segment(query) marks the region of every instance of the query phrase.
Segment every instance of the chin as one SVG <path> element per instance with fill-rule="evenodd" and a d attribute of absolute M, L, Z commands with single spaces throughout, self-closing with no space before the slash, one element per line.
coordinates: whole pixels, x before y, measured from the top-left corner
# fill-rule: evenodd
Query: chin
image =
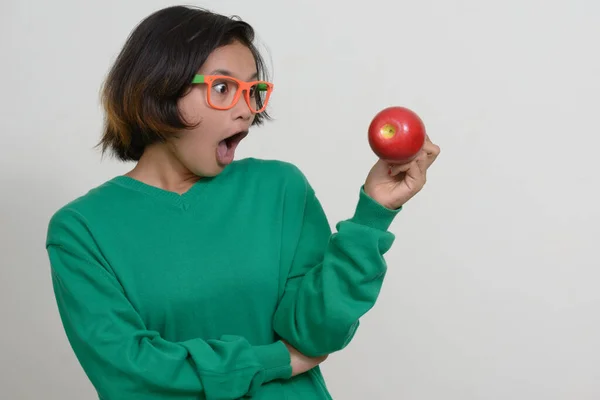
<path fill-rule="evenodd" d="M 197 176 L 210 178 L 218 176 L 224 170 L 226 166 L 215 163 L 215 165 L 210 168 L 200 169 L 200 168 L 193 171 Z"/>

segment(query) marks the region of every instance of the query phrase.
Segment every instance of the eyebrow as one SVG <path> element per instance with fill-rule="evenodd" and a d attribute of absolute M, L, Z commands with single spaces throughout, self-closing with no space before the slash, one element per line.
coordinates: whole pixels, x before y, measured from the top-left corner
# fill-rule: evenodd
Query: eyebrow
<path fill-rule="evenodd" d="M 231 72 L 227 70 L 223 69 L 216 69 L 211 72 L 211 75 L 223 75 L 227 76 L 234 77 L 234 74 Z M 258 73 L 254 73 L 248 80 L 254 80 L 258 78 Z"/>

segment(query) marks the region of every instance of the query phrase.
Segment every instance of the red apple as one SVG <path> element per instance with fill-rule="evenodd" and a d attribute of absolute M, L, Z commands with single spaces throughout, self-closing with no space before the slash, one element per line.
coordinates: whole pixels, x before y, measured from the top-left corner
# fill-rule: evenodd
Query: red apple
<path fill-rule="evenodd" d="M 406 108 L 396 106 L 387 108 L 379 112 L 373 119 L 368 130 L 368 137 L 370 146 L 374 153 L 382 160 L 392 163 L 403 164 L 411 161 L 418 155 L 424 144 L 426 137 L 426 132 L 424 124 L 418 115 L 412 111 Z"/>

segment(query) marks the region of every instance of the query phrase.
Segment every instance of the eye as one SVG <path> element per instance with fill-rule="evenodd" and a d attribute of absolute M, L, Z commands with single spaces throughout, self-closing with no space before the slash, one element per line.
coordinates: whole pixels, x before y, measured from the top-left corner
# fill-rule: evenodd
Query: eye
<path fill-rule="evenodd" d="M 225 82 L 220 82 L 213 84 L 212 89 L 219 94 L 226 94 L 229 90 L 228 84 Z"/>

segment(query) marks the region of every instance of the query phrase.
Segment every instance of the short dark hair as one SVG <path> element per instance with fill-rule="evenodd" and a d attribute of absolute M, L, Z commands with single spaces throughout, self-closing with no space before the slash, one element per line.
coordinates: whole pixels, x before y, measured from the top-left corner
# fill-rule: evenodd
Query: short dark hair
<path fill-rule="evenodd" d="M 132 31 L 105 80 L 101 95 L 105 116 L 103 134 L 98 146 L 102 146 L 102 154 L 108 149 L 121 161 L 138 161 L 148 145 L 159 142 L 183 129 L 192 128 L 183 119 L 178 108 L 178 100 L 189 90 L 193 77 L 215 49 L 238 41 L 249 48 L 255 58 L 259 79 L 268 80 L 264 61 L 254 43 L 255 33 L 252 26 L 235 16 L 229 17 L 200 8 L 184 6 L 172 6 L 157 11 L 147 17 Z M 271 119 L 267 112 L 255 115 L 253 125 L 260 125 L 267 119 Z"/>

